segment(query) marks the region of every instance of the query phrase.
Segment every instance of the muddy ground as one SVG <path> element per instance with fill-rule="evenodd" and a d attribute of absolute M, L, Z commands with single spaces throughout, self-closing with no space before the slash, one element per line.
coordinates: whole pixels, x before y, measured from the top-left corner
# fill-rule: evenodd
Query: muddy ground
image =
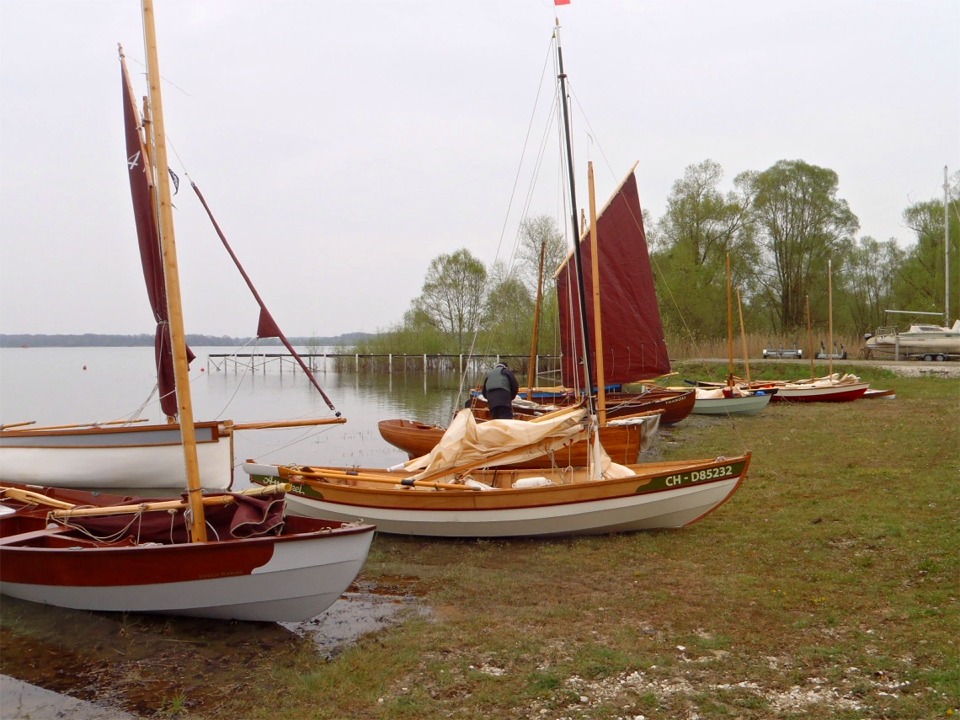
<path fill-rule="evenodd" d="M 407 612 L 428 613 L 411 580 L 394 578 L 375 584 L 360 577 L 326 613 L 302 623 L 257 623 L 73 611 L 4 598 L 0 604 L 0 673 L 49 690 L 144 717 L 168 716 L 218 707 L 223 697 L 242 693 L 264 666 L 284 665 L 307 652 L 328 659 L 361 636 L 399 621 Z"/>

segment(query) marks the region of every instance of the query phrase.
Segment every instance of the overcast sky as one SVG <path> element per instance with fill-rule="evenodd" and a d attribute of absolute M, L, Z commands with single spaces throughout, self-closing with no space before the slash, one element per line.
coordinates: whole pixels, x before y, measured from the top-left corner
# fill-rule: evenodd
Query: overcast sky
<path fill-rule="evenodd" d="M 724 190 L 742 170 L 765 170 L 780 159 L 806 161 L 838 172 L 840 193 L 860 220 L 860 234 L 911 243 L 900 213 L 913 202 L 942 198 L 943 168 L 960 169 L 960 3 L 955 0 L 618 0 L 577 0 L 557 9 L 551 0 L 155 0 L 165 114 L 173 170 L 195 180 L 275 318 L 288 335 L 325 335 L 385 329 L 398 322 L 420 289 L 431 258 L 465 247 L 486 264 L 508 258 L 521 214 L 562 216 L 555 189 L 527 195 L 545 123 L 534 115 L 535 106 L 548 110 L 553 81 L 550 36 L 559 15 L 564 61 L 574 99 L 578 205 L 586 206 L 585 163 L 594 161 L 600 204 L 635 163 L 642 204 L 658 220 L 672 187 L 687 166 L 711 158 L 725 168 Z M 137 0 L 0 0 L 0 333 L 144 333 L 153 331 L 136 248 L 123 141 L 118 43 L 123 43 L 138 94 L 146 93 L 140 9 Z M 256 332 L 257 311 L 185 181 L 177 198 L 176 230 L 187 332 L 248 337 Z M 541 180 L 558 188 L 556 142 L 547 140 Z"/>

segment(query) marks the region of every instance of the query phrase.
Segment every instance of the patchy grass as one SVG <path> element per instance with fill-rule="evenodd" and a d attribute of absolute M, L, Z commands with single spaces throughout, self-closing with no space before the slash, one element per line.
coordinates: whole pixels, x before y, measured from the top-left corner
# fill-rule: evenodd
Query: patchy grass
<path fill-rule="evenodd" d="M 853 369 L 878 385 L 896 387 L 897 399 L 838 404 L 772 405 L 758 416 L 737 419 L 691 418 L 662 435 L 656 451 L 663 457 L 712 456 L 752 450 L 751 475 L 737 496 L 701 522 L 683 530 L 546 541 L 449 541 L 377 536 L 361 578 L 388 585 L 400 577 L 413 584 L 433 613 L 363 637 L 331 659 L 320 656 L 309 643 L 286 635 L 276 626 L 112 617 L 85 613 L 59 614 L 3 600 L 3 672 L 58 689 L 85 687 L 145 716 L 266 719 L 585 718 L 936 718 L 958 713 L 960 613 L 960 382 L 934 378 L 878 377 Z M 49 665 L 58 652 L 80 681 Z M 23 668 L 43 665 L 46 670 L 25 678 Z"/>

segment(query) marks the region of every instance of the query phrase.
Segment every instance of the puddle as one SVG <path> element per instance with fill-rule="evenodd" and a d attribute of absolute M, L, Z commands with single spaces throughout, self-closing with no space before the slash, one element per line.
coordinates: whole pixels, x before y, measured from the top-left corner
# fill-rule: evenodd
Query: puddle
<path fill-rule="evenodd" d="M 411 613 L 424 617 L 430 616 L 430 609 L 423 605 L 421 598 L 411 592 L 396 594 L 403 584 L 409 584 L 411 591 L 417 579 L 393 578 L 389 587 L 368 582 L 356 582 L 324 613 L 305 622 L 280 624 L 300 636 L 311 639 L 318 650 L 328 658 L 332 658 L 341 650 L 365 634 L 386 628 L 401 621 Z"/>

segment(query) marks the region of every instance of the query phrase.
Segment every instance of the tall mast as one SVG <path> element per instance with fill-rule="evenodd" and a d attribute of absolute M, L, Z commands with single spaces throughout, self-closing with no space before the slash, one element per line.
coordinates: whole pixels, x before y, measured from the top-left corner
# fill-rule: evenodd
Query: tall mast
<path fill-rule="evenodd" d="M 828 346 L 827 350 L 828 358 L 828 375 L 832 375 L 833 365 L 833 323 L 832 300 L 832 260 L 828 258 Z"/>
<path fill-rule="evenodd" d="M 733 331 L 732 312 L 732 281 L 730 259 L 729 253 L 727 253 L 726 260 L 727 300 L 728 349 L 728 368 L 727 385 L 731 387 L 734 385 Z"/>
<path fill-rule="evenodd" d="M 564 134 L 571 206 L 572 221 L 571 225 L 574 241 L 581 323 L 581 340 L 584 353 L 584 370 L 586 378 L 587 407 L 591 416 L 595 413 L 593 394 L 593 372 L 589 341 L 590 334 L 586 304 L 579 226 L 577 220 L 577 209 L 568 100 L 566 77 L 563 68 L 562 51 L 560 43 L 559 20 L 556 20 L 555 37 L 557 41 L 558 75 L 560 87 L 564 126 Z M 597 353 L 602 351 L 599 347 Z"/>
<path fill-rule="evenodd" d="M 142 0 L 142 11 L 147 63 L 150 102 L 152 107 L 152 133 L 159 209 L 158 220 L 164 259 L 164 270 L 174 362 L 174 372 L 190 509 L 190 533 L 192 542 L 203 542 L 207 540 L 192 404 L 177 260 L 164 123 L 155 21 L 152 0 Z"/>
<path fill-rule="evenodd" d="M 599 251 L 597 235 L 597 216 L 593 164 L 591 160 L 588 164 L 588 180 L 590 219 L 590 235 L 591 247 L 594 332 L 597 363 L 597 384 L 598 390 L 597 401 L 599 424 L 602 427 L 606 425 L 606 402 L 602 332 L 599 263 Z"/>
<path fill-rule="evenodd" d="M 546 249 L 546 242 L 545 240 L 541 242 L 539 263 L 537 293 L 533 326 L 531 350 L 529 362 L 528 390 L 527 395 L 527 400 L 533 400 L 534 396 L 534 390 L 536 383 L 536 368 L 540 315 L 542 310 L 543 284 L 543 279 Z"/>
<path fill-rule="evenodd" d="M 948 172 L 947 165 L 944 168 L 944 223 L 945 227 L 944 232 L 945 256 L 945 308 L 944 315 L 945 321 L 944 325 L 950 327 L 950 254 L 949 250 L 950 246 L 949 237 L 949 193 Z"/>

